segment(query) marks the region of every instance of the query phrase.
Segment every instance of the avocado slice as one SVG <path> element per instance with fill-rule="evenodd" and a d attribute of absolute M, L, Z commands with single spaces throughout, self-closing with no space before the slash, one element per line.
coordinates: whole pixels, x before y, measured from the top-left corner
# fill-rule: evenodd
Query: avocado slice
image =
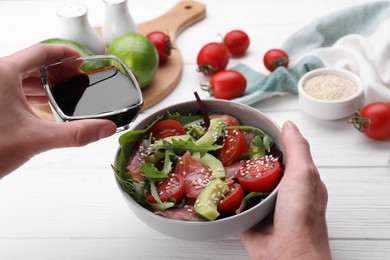
<path fill-rule="evenodd" d="M 200 145 L 202 144 L 206 144 L 210 145 L 213 144 L 223 135 L 225 127 L 224 122 L 221 118 L 210 119 L 210 125 L 206 133 L 200 138 L 196 141 L 196 144 Z"/>
<path fill-rule="evenodd" d="M 202 190 L 198 196 L 194 206 L 196 212 L 208 220 L 214 220 L 221 214 L 217 210 L 217 206 L 221 199 L 223 195 L 229 192 L 229 186 L 220 179 L 218 178 L 211 181 L 206 188 Z"/>
<path fill-rule="evenodd" d="M 209 167 L 212 171 L 212 175 L 213 179 L 217 178 L 221 178 L 222 179 L 226 177 L 225 173 L 224 168 L 221 161 L 212 155 L 208 153 L 206 153 L 202 156 L 201 157 L 200 153 L 195 153 L 191 156 L 194 158 L 198 159 L 204 164 Z"/>

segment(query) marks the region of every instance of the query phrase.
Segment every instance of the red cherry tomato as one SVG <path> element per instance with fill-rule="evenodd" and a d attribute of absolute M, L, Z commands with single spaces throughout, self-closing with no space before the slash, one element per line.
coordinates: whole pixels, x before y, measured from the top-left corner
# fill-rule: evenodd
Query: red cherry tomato
<path fill-rule="evenodd" d="M 358 130 L 362 132 L 367 136 L 373 139 L 378 140 L 384 140 L 390 138 L 390 102 L 374 102 L 364 106 L 364 107 L 357 112 L 355 114 L 350 120 Z"/>
<path fill-rule="evenodd" d="M 240 56 L 244 55 L 248 48 L 250 44 L 250 40 L 247 34 L 244 32 L 240 30 L 233 30 L 225 35 L 224 40 L 223 40 L 230 53 L 235 56 Z"/>
<path fill-rule="evenodd" d="M 237 173 L 237 178 L 239 182 L 242 186 L 247 192 L 271 192 L 277 185 L 282 176 L 282 171 L 279 162 L 274 157 L 270 156 L 266 156 L 259 158 L 254 158 L 247 161 L 240 169 Z"/>
<path fill-rule="evenodd" d="M 218 212 L 222 215 L 229 215 L 234 214 L 241 204 L 242 201 L 244 197 L 244 191 L 242 187 L 239 183 L 234 183 L 230 186 L 230 190 L 224 199 L 220 201 L 217 208 Z"/>
<path fill-rule="evenodd" d="M 244 153 L 248 152 L 248 144 L 245 136 L 240 130 L 236 129 L 228 129 L 224 137 L 223 146 L 219 152 L 219 158 L 224 166 L 226 166 L 236 159 Z"/>
<path fill-rule="evenodd" d="M 164 202 L 169 198 L 173 198 L 177 201 L 175 202 L 179 202 L 181 201 L 184 194 L 184 179 L 182 175 L 172 174 L 170 174 L 166 179 L 157 183 L 157 191 L 161 201 Z M 155 203 L 157 202 L 151 194 L 150 191 L 146 191 L 144 195 L 145 195 L 146 200 L 151 203 Z"/>
<path fill-rule="evenodd" d="M 169 36 L 165 33 L 160 31 L 153 31 L 146 36 L 153 44 L 156 48 L 159 56 L 159 65 L 161 65 L 165 63 L 168 59 L 168 58 L 171 54 L 171 50 L 174 49 L 174 48 Z"/>
<path fill-rule="evenodd" d="M 218 118 L 222 119 L 226 127 L 227 126 L 232 126 L 241 125 L 241 123 L 237 118 L 230 115 L 225 114 L 222 114 L 218 115 L 213 115 L 209 118 L 214 119 Z"/>
<path fill-rule="evenodd" d="M 272 72 L 278 67 L 283 66 L 287 68 L 289 63 L 289 59 L 288 55 L 285 51 L 278 49 L 272 49 L 268 51 L 265 54 L 263 59 L 264 65 L 268 70 Z"/>
<path fill-rule="evenodd" d="M 211 92 L 209 93 L 217 99 L 224 99 L 229 100 L 240 97 L 244 94 L 246 87 L 247 83 L 246 79 L 240 72 L 232 70 L 226 70 L 217 73 L 211 77 L 209 84 L 202 84 L 202 89 Z"/>
<path fill-rule="evenodd" d="M 198 71 L 201 72 L 207 76 L 210 76 L 216 73 L 225 69 L 228 63 L 229 59 L 229 53 L 227 47 L 221 43 L 213 42 L 209 43 L 202 47 L 197 56 Z"/>
<path fill-rule="evenodd" d="M 151 130 L 153 137 L 157 140 L 171 136 L 183 135 L 187 133 L 186 132 L 182 125 L 176 120 L 166 119 L 168 120 L 163 120 L 157 123 L 153 126 Z"/>

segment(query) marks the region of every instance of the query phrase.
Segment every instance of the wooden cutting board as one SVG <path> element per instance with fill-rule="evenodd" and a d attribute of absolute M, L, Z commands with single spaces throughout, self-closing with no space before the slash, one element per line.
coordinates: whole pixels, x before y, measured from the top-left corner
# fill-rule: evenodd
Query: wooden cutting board
<path fill-rule="evenodd" d="M 182 57 L 179 49 L 175 42 L 176 39 L 182 31 L 206 17 L 206 9 L 205 5 L 194 1 L 181 1 L 166 13 L 159 17 L 150 21 L 138 25 L 139 32 L 144 35 L 145 35 L 153 31 L 160 31 L 168 33 L 175 48 L 172 50 L 171 55 L 166 63 L 160 66 L 153 80 L 152 84 L 143 90 L 144 103 L 143 110 L 147 109 L 155 105 L 169 95 L 178 84 L 181 78 L 183 65 L 182 61 Z M 33 109 L 37 115 L 43 118 L 54 120 L 53 116 L 48 105 L 34 106 Z M 95 29 L 101 34 L 101 26 Z"/>

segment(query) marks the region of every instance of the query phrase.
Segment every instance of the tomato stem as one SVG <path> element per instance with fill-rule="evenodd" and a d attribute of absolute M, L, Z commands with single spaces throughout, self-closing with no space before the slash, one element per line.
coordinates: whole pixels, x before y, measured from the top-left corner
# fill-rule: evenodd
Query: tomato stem
<path fill-rule="evenodd" d="M 213 91 L 212 86 L 208 83 L 201 83 L 200 86 L 201 84 L 201 89 L 205 91 L 209 92 L 210 96 L 213 96 Z"/>
<path fill-rule="evenodd" d="M 365 132 L 367 128 L 369 128 L 371 121 L 371 119 L 370 118 L 366 118 L 362 117 L 359 111 L 356 111 L 353 116 L 349 119 L 349 123 L 353 124 L 354 127 L 359 131 L 363 133 Z"/>
<path fill-rule="evenodd" d="M 203 64 L 205 65 L 199 65 L 197 69 L 198 72 L 202 72 L 204 75 L 209 76 L 213 75 L 217 68 L 215 68 L 210 65 L 209 65 Z"/>

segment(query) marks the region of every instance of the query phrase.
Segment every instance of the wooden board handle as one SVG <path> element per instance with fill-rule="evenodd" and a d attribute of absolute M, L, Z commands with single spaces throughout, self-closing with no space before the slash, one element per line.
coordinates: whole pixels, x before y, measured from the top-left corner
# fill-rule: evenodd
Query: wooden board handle
<path fill-rule="evenodd" d="M 206 5 L 193 1 L 186 0 L 188 1 L 181 1 L 167 12 L 159 17 L 149 21 L 139 24 L 138 28 L 141 34 L 145 35 L 153 31 L 162 31 L 168 33 L 173 43 L 174 43 L 177 37 L 183 30 L 206 17 Z M 159 68 L 153 80 L 152 84 L 143 90 L 144 102 L 143 111 L 155 105 L 171 93 L 178 84 L 182 75 L 182 58 L 179 49 L 176 45 L 167 62 Z M 39 117 L 54 120 L 53 116 L 48 105 L 42 106 L 33 106 L 33 109 Z M 100 35 L 102 34 L 102 29 L 100 25 L 99 27 L 95 28 Z"/>
<path fill-rule="evenodd" d="M 166 13 L 163 15 L 147 22 L 139 24 L 138 29 L 139 27 L 140 32 L 145 35 L 152 31 L 160 30 L 168 33 L 172 41 L 174 42 L 179 34 L 185 29 L 195 23 L 205 18 L 206 14 L 206 7 L 204 4 L 193 1 L 181 1 Z"/>

